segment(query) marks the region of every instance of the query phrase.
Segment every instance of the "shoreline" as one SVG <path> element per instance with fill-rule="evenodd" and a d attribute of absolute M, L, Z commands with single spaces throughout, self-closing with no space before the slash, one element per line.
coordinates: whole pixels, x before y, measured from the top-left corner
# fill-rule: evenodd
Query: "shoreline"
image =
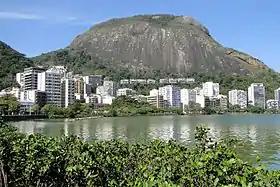
<path fill-rule="evenodd" d="M 70 118 L 59 117 L 59 116 L 52 118 L 38 118 L 18 120 L 17 119 L 13 120 L 7 120 L 9 121 L 4 120 L 4 122 L 15 122 L 22 121 L 45 120 L 62 120 L 66 122 L 71 122 L 83 120 L 88 119 L 110 118 L 129 117 L 133 117 L 148 116 L 152 117 L 153 116 L 217 116 L 236 115 L 280 115 L 279 113 L 275 114 L 276 113 L 259 113 L 241 112 L 226 112 L 228 113 L 218 114 L 205 114 L 201 113 L 187 114 L 179 114 L 161 113 L 157 114 L 135 115 L 127 115 L 109 116 L 90 116 L 86 117 Z"/>

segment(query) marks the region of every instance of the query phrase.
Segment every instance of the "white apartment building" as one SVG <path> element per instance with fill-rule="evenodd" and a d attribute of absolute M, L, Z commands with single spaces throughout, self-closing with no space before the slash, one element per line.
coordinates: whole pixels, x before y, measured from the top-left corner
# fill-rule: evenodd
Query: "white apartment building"
<path fill-rule="evenodd" d="M 280 88 L 279 88 L 275 90 L 274 91 L 274 99 L 280 101 Z M 280 106 L 280 103 L 278 103 L 278 106 Z"/>
<path fill-rule="evenodd" d="M 261 83 L 253 83 L 248 89 L 248 104 L 255 106 L 262 107 L 260 108 L 265 108 L 265 86 Z"/>
<path fill-rule="evenodd" d="M 135 94 L 137 92 L 135 90 L 128 88 L 121 88 L 123 89 L 118 89 L 117 92 L 117 97 L 122 96 L 131 96 Z"/>
<path fill-rule="evenodd" d="M 44 72 L 47 69 L 40 67 L 27 67 L 29 68 L 24 68 L 24 72 L 18 73 L 16 75 L 16 81 L 20 84 L 21 90 L 35 90 L 37 89 L 38 73 Z"/>
<path fill-rule="evenodd" d="M 168 101 L 167 102 L 167 106 L 174 107 L 181 107 L 181 97 L 180 88 L 178 87 L 176 87 L 172 85 L 166 85 L 168 86 L 160 87 L 159 90 L 159 95 L 162 95 L 164 100 Z"/>
<path fill-rule="evenodd" d="M 232 90 L 228 92 L 228 96 L 229 104 L 234 105 L 239 105 L 241 109 L 247 108 L 247 92 L 242 90 Z"/>
<path fill-rule="evenodd" d="M 274 109 L 278 110 L 279 108 L 278 102 L 279 104 L 279 102 L 280 101 L 271 99 L 266 101 L 266 105 L 267 109 Z"/>
<path fill-rule="evenodd" d="M 188 89 L 181 89 L 180 92 L 181 102 L 183 106 L 188 105 L 189 105 L 190 99 L 190 90 Z"/>
<path fill-rule="evenodd" d="M 153 96 L 158 96 L 159 94 L 159 90 L 157 89 L 152 89 L 151 91 L 150 89 L 150 94 L 148 95 Z"/>
<path fill-rule="evenodd" d="M 217 97 L 219 94 L 219 83 L 208 82 L 204 82 L 206 83 L 203 83 L 203 92 L 204 96 L 209 97 Z"/>
<path fill-rule="evenodd" d="M 46 93 L 46 103 L 48 104 L 52 104 L 61 107 L 62 102 L 61 101 L 61 80 L 64 76 L 66 72 L 66 69 L 61 66 L 55 66 L 42 73 L 38 73 L 38 90 L 43 91 Z"/>
<path fill-rule="evenodd" d="M 61 81 L 61 107 L 65 107 L 66 108 L 70 105 L 74 103 L 75 99 L 75 80 L 72 78 L 62 78 Z"/>

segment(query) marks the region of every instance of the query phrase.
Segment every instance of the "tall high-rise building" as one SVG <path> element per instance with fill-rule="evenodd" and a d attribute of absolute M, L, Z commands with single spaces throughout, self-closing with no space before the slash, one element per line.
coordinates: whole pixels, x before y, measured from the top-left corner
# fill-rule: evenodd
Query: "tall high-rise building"
<path fill-rule="evenodd" d="M 208 82 L 204 82 L 206 83 L 203 83 L 203 92 L 204 96 L 209 97 L 217 97 L 219 94 L 219 83 Z"/>
<path fill-rule="evenodd" d="M 75 80 L 72 78 L 62 78 L 61 81 L 61 107 L 66 107 L 66 108 L 70 105 L 74 103 L 75 99 Z"/>
<path fill-rule="evenodd" d="M 261 83 L 252 83 L 248 89 L 248 104 L 255 106 L 262 107 L 260 108 L 265 108 L 266 103 L 265 102 L 265 86 Z"/>
<path fill-rule="evenodd" d="M 17 83 L 18 81 L 21 86 L 22 84 L 22 88 L 24 91 L 29 90 L 37 90 L 38 77 L 38 73 L 44 72 L 46 70 L 45 68 L 37 67 L 28 67 L 30 68 L 25 68 L 23 73 L 18 73 L 17 76 Z"/>
<path fill-rule="evenodd" d="M 159 95 L 162 95 L 164 100 L 167 101 L 167 106 L 174 107 L 181 107 L 181 97 L 180 88 L 178 87 L 176 87 L 172 85 L 166 85 L 168 86 L 160 87 L 159 90 Z"/>
<path fill-rule="evenodd" d="M 242 90 L 231 90 L 230 92 L 229 90 L 228 96 L 229 104 L 234 105 L 239 105 L 242 109 L 247 107 L 247 92 Z"/>
<path fill-rule="evenodd" d="M 55 66 L 42 73 L 38 73 L 38 90 L 40 90 L 46 92 L 46 103 L 48 104 L 52 104 L 61 107 L 62 102 L 61 101 L 61 79 L 65 76 L 66 70 L 61 66 Z"/>

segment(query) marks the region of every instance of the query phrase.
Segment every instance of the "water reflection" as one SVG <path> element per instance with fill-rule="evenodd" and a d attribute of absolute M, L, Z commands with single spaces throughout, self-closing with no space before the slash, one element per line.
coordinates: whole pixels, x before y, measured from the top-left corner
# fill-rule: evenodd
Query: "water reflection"
<path fill-rule="evenodd" d="M 95 138 L 99 140 L 108 140 L 112 139 L 113 135 L 112 123 L 109 121 L 104 121 L 102 125 L 102 123 L 98 123 L 96 126 Z"/>
<path fill-rule="evenodd" d="M 149 124 L 148 131 L 148 139 L 154 140 L 155 139 L 168 140 L 173 139 L 174 133 L 174 127 L 173 120 L 171 118 L 167 118 L 166 120 L 161 122 L 161 124 L 155 123 L 153 123 Z"/>
<path fill-rule="evenodd" d="M 235 116 L 189 116 L 175 117 L 171 116 L 153 117 L 139 117 L 117 118 L 107 118 L 83 120 L 72 122 L 61 120 L 32 121 L 18 122 L 13 124 L 22 132 L 28 134 L 39 133 L 47 135 L 58 136 L 64 135 L 68 136 L 72 134 L 79 136 L 85 140 L 91 140 L 95 139 L 100 140 L 121 139 L 125 139 L 129 141 L 133 141 L 142 142 L 157 139 L 166 140 L 175 139 L 184 144 L 188 145 L 193 144 L 194 136 L 196 127 L 201 125 L 210 128 L 210 134 L 215 140 L 219 140 L 223 138 L 235 137 L 245 142 L 244 146 L 240 147 L 239 152 L 246 159 L 255 161 L 255 155 L 260 155 L 263 160 L 272 168 L 277 167 L 280 169 L 280 140 L 280 130 L 278 122 L 280 121 L 280 115 L 273 115 L 269 116 L 261 115 Z"/>

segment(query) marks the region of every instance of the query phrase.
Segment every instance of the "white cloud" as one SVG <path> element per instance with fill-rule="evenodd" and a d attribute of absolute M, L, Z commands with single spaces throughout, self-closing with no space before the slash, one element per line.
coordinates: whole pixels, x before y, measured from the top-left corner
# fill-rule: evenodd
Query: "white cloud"
<path fill-rule="evenodd" d="M 15 12 L 2 12 L 4 11 L 0 12 L 0 19 L 11 19 L 26 20 L 40 20 L 45 19 L 42 16 L 34 14 L 23 13 Z"/>
<path fill-rule="evenodd" d="M 52 23 L 65 23 L 77 25 L 93 25 L 91 24 L 96 22 L 92 21 L 86 20 L 81 20 L 76 17 L 70 16 L 49 15 L 42 15 L 30 13 L 14 12 L 0 11 L 0 21 L 1 19 L 12 20 L 25 20 L 42 21 Z"/>

